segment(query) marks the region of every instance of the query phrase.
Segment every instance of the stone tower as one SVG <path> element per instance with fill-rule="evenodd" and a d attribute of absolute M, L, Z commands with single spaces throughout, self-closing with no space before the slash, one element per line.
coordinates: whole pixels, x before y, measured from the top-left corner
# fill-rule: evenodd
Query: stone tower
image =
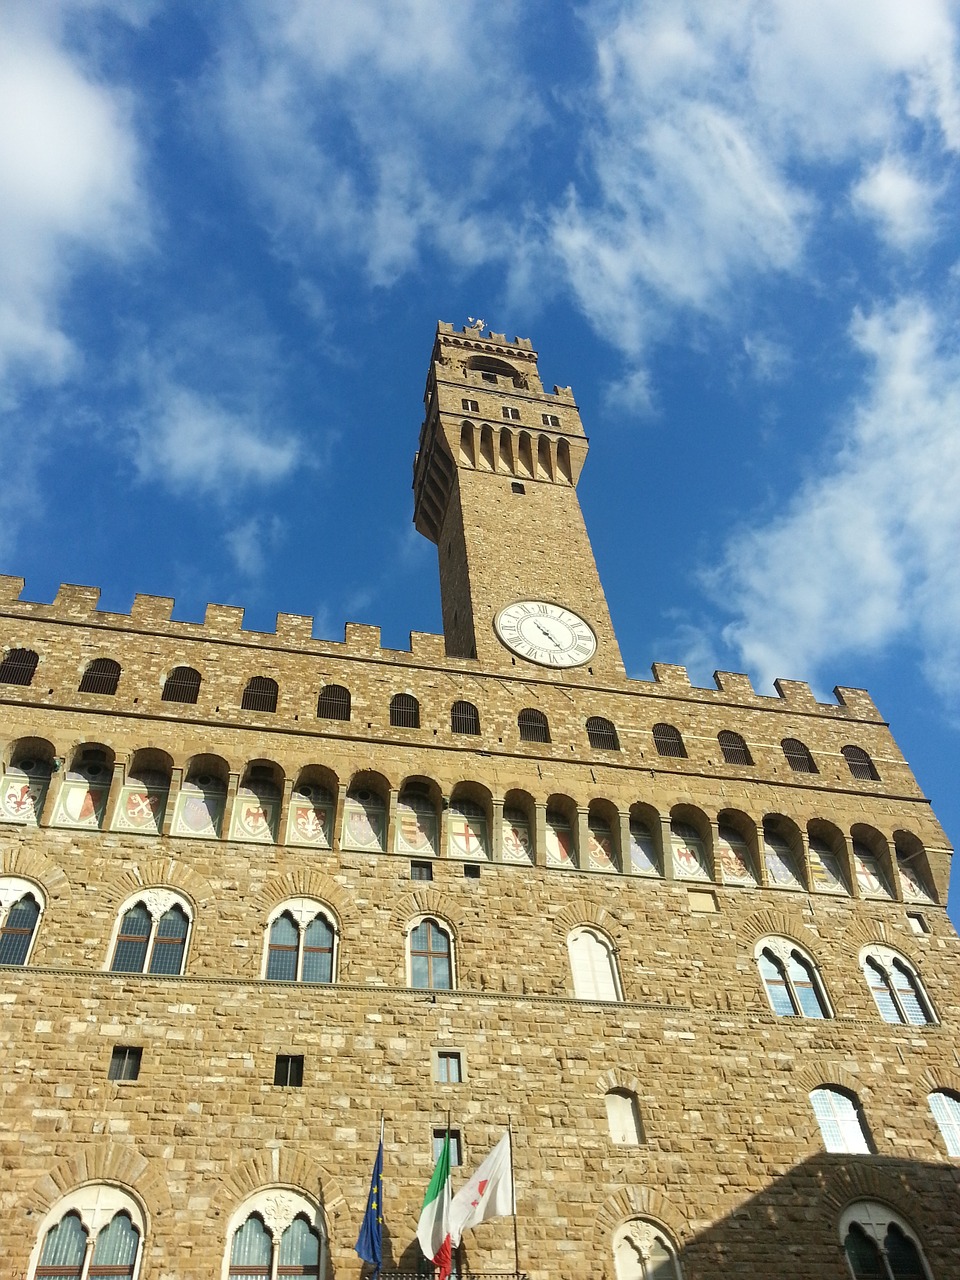
<path fill-rule="evenodd" d="M 438 326 L 425 393 L 426 414 L 414 471 L 415 527 L 438 546 L 444 632 L 448 655 L 477 658 L 486 668 L 516 668 L 518 656 L 544 673 L 586 667 L 580 675 L 623 675 L 622 661 L 576 492 L 588 445 L 571 389 L 555 387 L 551 393 L 544 392 L 531 342 L 473 330 L 455 333 L 450 325 Z M 504 607 L 528 601 L 530 610 L 495 625 Z"/>
<path fill-rule="evenodd" d="M 825 704 L 798 680 L 759 694 L 744 674 L 717 672 L 712 688 L 693 687 L 683 667 L 655 663 L 652 680 L 626 679 L 575 492 L 587 445 L 571 392 L 543 392 L 530 342 L 440 324 L 433 350 L 414 482 L 416 526 L 438 545 L 445 635 L 411 634 L 409 650 L 384 649 L 378 628 L 347 623 L 342 644 L 313 638 L 312 619 L 280 614 L 273 632 L 244 630 L 242 609 L 209 605 L 202 625 L 172 620 L 172 599 L 137 596 L 128 615 L 99 610 L 97 589 L 64 584 L 51 604 L 30 601 L 21 579 L 0 578 L 0 1264 L 3 1280 L 278 1280 L 358 1280 L 356 1241 L 384 1117 L 384 1279 L 424 1274 L 414 1231 L 448 1119 L 458 1188 L 511 1127 L 518 1219 L 487 1221 L 463 1237 L 459 1275 L 540 1280 L 710 1280 L 751 1275 L 795 1280 L 950 1280 L 960 1274 L 960 945 L 944 910 L 952 849 L 882 716 L 864 690 L 839 687 Z"/>

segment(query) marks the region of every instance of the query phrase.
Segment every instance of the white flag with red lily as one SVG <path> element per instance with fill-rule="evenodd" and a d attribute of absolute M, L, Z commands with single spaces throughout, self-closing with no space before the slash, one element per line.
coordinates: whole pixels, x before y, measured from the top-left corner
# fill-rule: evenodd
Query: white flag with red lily
<path fill-rule="evenodd" d="M 435 1169 L 426 1193 L 417 1228 L 417 1238 L 424 1256 L 439 1268 L 438 1280 L 447 1280 L 451 1273 L 452 1263 L 452 1244 L 450 1232 L 450 1212 L 452 1191 L 450 1177 L 450 1138 L 448 1130 Z"/>
<path fill-rule="evenodd" d="M 514 1211 L 514 1198 L 510 1151 L 510 1134 L 505 1132 L 500 1140 L 468 1182 L 461 1188 L 453 1199 L 450 1210 L 450 1229 L 453 1247 L 459 1245 L 463 1232 L 491 1218 L 512 1215 Z"/>

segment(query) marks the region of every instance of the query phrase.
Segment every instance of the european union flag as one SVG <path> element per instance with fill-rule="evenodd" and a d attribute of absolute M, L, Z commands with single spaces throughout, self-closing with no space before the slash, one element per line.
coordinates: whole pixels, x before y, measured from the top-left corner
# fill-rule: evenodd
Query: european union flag
<path fill-rule="evenodd" d="M 383 1192 L 382 1181 L 383 1153 L 383 1139 L 382 1132 L 373 1169 L 367 1205 L 355 1249 L 361 1259 L 374 1266 L 374 1277 L 378 1276 L 382 1262 Z"/>

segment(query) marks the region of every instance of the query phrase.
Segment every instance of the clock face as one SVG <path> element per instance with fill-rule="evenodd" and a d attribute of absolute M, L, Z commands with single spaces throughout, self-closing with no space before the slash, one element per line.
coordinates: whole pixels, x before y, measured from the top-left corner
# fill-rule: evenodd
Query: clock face
<path fill-rule="evenodd" d="M 593 630 L 582 618 L 564 607 L 540 601 L 528 600 L 516 602 L 506 607 L 497 615 L 494 624 L 497 635 L 508 648 L 521 657 L 547 667 L 564 668 L 577 666 L 589 661 L 596 651 L 597 641 Z"/>

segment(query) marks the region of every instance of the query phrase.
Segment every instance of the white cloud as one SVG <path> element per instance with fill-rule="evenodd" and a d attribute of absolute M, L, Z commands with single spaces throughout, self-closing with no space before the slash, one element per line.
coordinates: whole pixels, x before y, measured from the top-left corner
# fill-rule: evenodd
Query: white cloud
<path fill-rule="evenodd" d="M 818 670 L 826 658 L 845 653 L 877 652 L 898 638 L 918 646 L 928 677 L 946 695 L 960 697 L 960 470 L 960 350 L 953 327 L 940 324 L 922 301 L 908 299 L 854 318 L 851 339 L 872 367 L 864 393 L 852 408 L 838 445 L 782 512 L 765 524 L 741 532 L 729 545 L 725 563 L 712 577 L 713 592 L 736 616 L 725 632 L 725 640 L 740 652 L 744 665 L 765 680 Z"/>
<path fill-rule="evenodd" d="M 146 213 L 138 179 L 139 149 L 130 120 L 130 100 L 123 90 L 100 81 L 61 41 L 59 22 L 64 6 L 28 6 L 12 2 L 0 15 L 0 406 L 8 409 L 16 403 L 19 377 L 36 383 L 61 381 L 78 357 L 59 317 L 60 304 L 86 252 L 108 259 L 124 254 L 145 237 Z"/>
<path fill-rule="evenodd" d="M 854 206 L 876 221 L 880 235 L 894 247 L 906 251 L 929 240 L 934 231 L 933 207 L 938 193 L 936 187 L 917 178 L 900 161 L 884 159 L 872 167 L 854 187 L 851 194 Z"/>
<path fill-rule="evenodd" d="M 299 444 L 293 436 L 268 436 L 255 411 L 240 412 L 227 409 L 219 400 L 160 376 L 145 395 L 145 406 L 134 423 L 135 462 L 141 479 L 163 484 L 182 494 L 215 495 L 227 506 L 237 498 L 236 487 L 271 485 L 289 476 L 301 457 Z"/>
<path fill-rule="evenodd" d="M 389 285 L 414 265 L 426 245 L 438 245 L 462 267 L 505 254 L 502 237 L 479 211 L 522 153 L 523 139 L 542 113 L 514 56 L 522 18 L 519 9 L 464 0 L 455 5 L 425 4 L 418 0 L 329 0 L 319 7 L 311 0 L 247 0 L 240 15 L 232 10 L 217 74 L 211 79 L 209 100 L 237 154 L 280 252 L 299 265 L 360 259 L 374 285 Z"/>
<path fill-rule="evenodd" d="M 753 376 L 758 381 L 764 383 L 774 383 L 783 379 L 790 370 L 792 359 L 789 349 L 785 344 L 761 333 L 745 335 L 742 342 L 744 352 L 749 362 Z"/>
<path fill-rule="evenodd" d="M 229 529 L 224 535 L 224 540 L 237 570 L 247 578 L 255 579 L 262 575 L 268 562 L 268 554 L 273 554 L 279 547 L 285 535 L 285 526 L 279 517 L 262 518 L 254 516 Z"/>
<path fill-rule="evenodd" d="M 865 162 L 874 172 L 857 187 L 857 204 L 881 220 L 885 234 L 907 248 L 931 225 L 932 188 L 905 161 L 921 133 L 930 155 L 960 146 L 960 100 L 954 6 L 947 0 L 809 0 L 736 0 L 720 5 L 687 0 L 610 0 L 582 10 L 597 51 L 597 79 L 588 101 L 596 124 L 584 135 L 589 176 L 578 182 L 552 221 L 553 243 L 580 306 L 600 333 L 635 361 L 678 315 L 691 311 L 727 322 L 756 282 L 783 273 L 817 272 L 810 245 L 816 231 L 846 205 L 847 193 L 835 189 L 841 166 Z"/>

